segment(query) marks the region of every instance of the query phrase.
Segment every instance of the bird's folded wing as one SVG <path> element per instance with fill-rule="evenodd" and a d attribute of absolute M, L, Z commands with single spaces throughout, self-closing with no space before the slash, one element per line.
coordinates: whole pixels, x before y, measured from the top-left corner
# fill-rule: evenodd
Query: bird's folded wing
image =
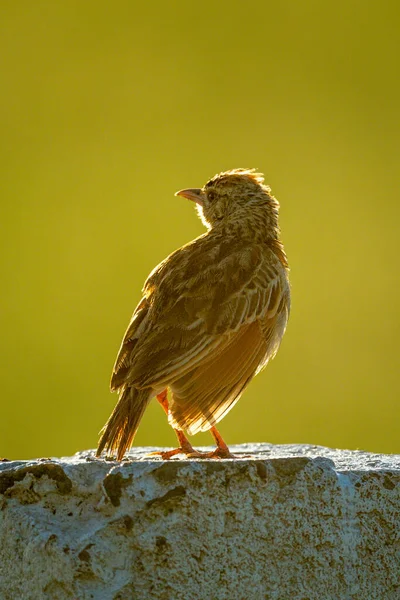
<path fill-rule="evenodd" d="M 270 269 L 268 274 L 262 271 L 257 275 L 255 288 L 247 289 L 230 302 L 231 320 L 226 315 L 216 322 L 217 329 L 221 330 L 223 324 L 228 323 L 230 334 L 224 336 L 227 341 L 214 349 L 208 356 L 184 375 L 173 381 L 171 385 L 172 399 L 170 403 L 170 414 L 169 419 L 172 426 L 185 430 L 192 435 L 198 432 L 207 430 L 221 420 L 237 401 L 251 379 L 276 353 L 287 322 L 289 306 L 285 279 L 280 277 L 278 272 L 267 282 L 264 277 L 273 275 Z"/>
<path fill-rule="evenodd" d="M 113 368 L 110 385 L 111 392 L 115 390 L 125 383 L 130 366 L 131 357 L 134 353 L 135 347 L 139 339 L 146 322 L 146 318 L 148 313 L 148 303 L 146 298 L 142 298 L 134 312 L 131 320 L 125 333 Z"/>
<path fill-rule="evenodd" d="M 245 325 L 234 334 L 229 344 L 215 350 L 208 360 L 201 363 L 185 375 L 174 381 L 171 385 L 172 397 L 169 406 L 170 410 L 169 421 L 173 427 L 186 430 L 190 435 L 207 430 L 221 420 L 237 401 L 247 385 L 254 375 L 267 352 L 267 344 L 263 338 L 259 323 L 256 321 Z"/>
<path fill-rule="evenodd" d="M 287 292 L 284 272 L 278 260 L 271 259 L 261 248 L 253 247 L 249 251 L 231 255 L 223 264 L 218 264 L 206 274 L 200 272 L 198 278 L 188 282 L 177 298 L 173 298 L 173 279 L 170 283 L 172 300 L 161 314 L 157 313 L 152 327 L 147 327 L 147 333 L 140 339 L 130 355 L 125 380 L 129 385 L 157 388 L 168 385 L 194 370 L 200 364 L 212 360 L 234 344 L 244 333 L 239 333 L 242 327 L 257 321 L 262 321 L 262 327 L 258 326 L 260 341 L 256 340 L 255 329 L 248 334 L 253 340 L 253 345 L 263 344 L 262 338 L 271 337 L 268 325 L 282 308 Z M 259 350 L 255 349 L 254 365 L 259 359 Z M 152 314 L 150 309 L 147 318 L 151 320 Z"/>

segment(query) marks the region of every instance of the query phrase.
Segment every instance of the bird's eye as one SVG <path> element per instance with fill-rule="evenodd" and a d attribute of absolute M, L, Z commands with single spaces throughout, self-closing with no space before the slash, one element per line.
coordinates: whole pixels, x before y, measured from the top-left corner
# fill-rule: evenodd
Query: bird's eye
<path fill-rule="evenodd" d="M 216 197 L 216 193 L 214 191 L 210 190 L 207 195 L 209 201 L 214 201 Z"/>

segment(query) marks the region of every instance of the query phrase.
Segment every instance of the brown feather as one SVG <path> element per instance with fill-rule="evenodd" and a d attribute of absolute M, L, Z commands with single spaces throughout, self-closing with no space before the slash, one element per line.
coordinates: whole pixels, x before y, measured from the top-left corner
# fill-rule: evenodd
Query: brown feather
<path fill-rule="evenodd" d="M 190 435 L 207 430 L 221 420 L 237 401 L 248 383 L 254 375 L 262 359 L 268 350 L 258 322 L 244 326 L 237 332 L 233 336 L 222 352 L 216 352 L 185 376 L 175 381 L 171 386 L 172 398 L 169 421 L 173 427 L 186 430 Z"/>
<path fill-rule="evenodd" d="M 144 297 L 136 308 L 126 331 L 117 356 L 113 369 L 110 385 L 111 391 L 114 391 L 124 384 L 130 367 L 132 355 L 140 334 L 140 327 L 144 321 L 148 310 L 146 297 L 145 299 Z"/>
<path fill-rule="evenodd" d="M 152 395 L 149 390 L 136 390 L 135 388 L 127 387 L 122 390 L 119 400 L 106 424 L 102 430 L 96 455 L 99 456 L 105 448 L 108 454 L 117 453 L 117 459 L 121 460 L 125 453 L 131 446 L 133 439 L 145 410 Z"/>
<path fill-rule="evenodd" d="M 244 247 L 241 240 L 237 244 L 232 240 L 231 253 L 222 266 L 218 262 L 210 263 L 207 271 L 210 285 L 203 287 L 201 273 L 197 285 L 197 277 L 184 279 L 186 285 L 177 296 L 182 275 L 191 263 L 191 256 L 197 257 L 197 252 L 182 255 L 180 268 L 171 271 L 167 280 L 158 282 L 158 287 L 153 288 L 152 305 L 148 312 L 148 318 L 152 328 L 144 329 L 132 355 L 130 369 L 127 373 L 126 382 L 136 387 L 164 387 L 190 370 L 200 361 L 211 355 L 219 346 L 223 347 L 227 341 L 225 335 L 238 330 L 242 325 L 275 313 L 277 306 L 270 306 L 273 298 L 277 303 L 279 295 L 289 297 L 289 289 L 285 273 L 275 254 L 262 244 L 253 244 L 250 249 Z M 154 314 L 154 308 L 162 304 L 165 308 L 161 314 Z M 228 278 L 223 273 L 231 265 L 232 276 Z M 203 253 L 207 253 L 206 238 L 201 238 L 205 245 Z"/>

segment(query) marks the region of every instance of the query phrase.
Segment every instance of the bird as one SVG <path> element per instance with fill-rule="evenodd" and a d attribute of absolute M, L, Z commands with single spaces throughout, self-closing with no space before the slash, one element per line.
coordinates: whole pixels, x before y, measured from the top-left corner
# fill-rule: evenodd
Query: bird
<path fill-rule="evenodd" d="M 240 168 L 218 173 L 201 188 L 182 189 L 174 194 L 194 202 L 199 216 L 208 231 L 173 252 L 152 270 L 143 287 L 143 296 L 136 308 L 123 338 L 114 366 L 111 379 L 111 391 L 117 391 L 119 400 L 102 430 L 97 450 L 98 458 L 106 451 L 107 456 L 122 459 L 131 446 L 143 415 L 151 399 L 156 397 L 162 406 L 177 437 L 179 446 L 174 449 L 157 452 L 165 461 L 180 453 L 192 458 L 235 458 L 215 426 L 236 403 L 254 376 L 259 373 L 276 354 L 285 331 L 290 311 L 290 290 L 288 261 L 280 238 L 278 202 L 264 182 L 264 175 L 253 169 Z M 217 446 L 212 452 L 201 452 L 194 449 L 187 437 L 202 431 L 210 431 Z"/>

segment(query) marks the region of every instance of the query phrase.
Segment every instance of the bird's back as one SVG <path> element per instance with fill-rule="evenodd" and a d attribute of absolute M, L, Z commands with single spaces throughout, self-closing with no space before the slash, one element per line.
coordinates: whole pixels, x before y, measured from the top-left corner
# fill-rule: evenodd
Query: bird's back
<path fill-rule="evenodd" d="M 173 393 L 171 411 L 178 424 L 185 429 L 207 428 L 222 417 L 238 397 L 252 377 L 275 354 L 286 325 L 289 307 L 289 290 L 285 266 L 269 244 L 215 237 L 209 233 L 174 253 L 154 270 L 147 281 L 144 290 L 146 295 L 135 312 L 133 322 L 135 329 L 129 328 L 120 352 L 124 359 L 114 375 L 114 381 L 141 388 L 146 387 L 157 389 L 170 386 Z M 232 382 L 228 382 L 228 368 Z"/>

